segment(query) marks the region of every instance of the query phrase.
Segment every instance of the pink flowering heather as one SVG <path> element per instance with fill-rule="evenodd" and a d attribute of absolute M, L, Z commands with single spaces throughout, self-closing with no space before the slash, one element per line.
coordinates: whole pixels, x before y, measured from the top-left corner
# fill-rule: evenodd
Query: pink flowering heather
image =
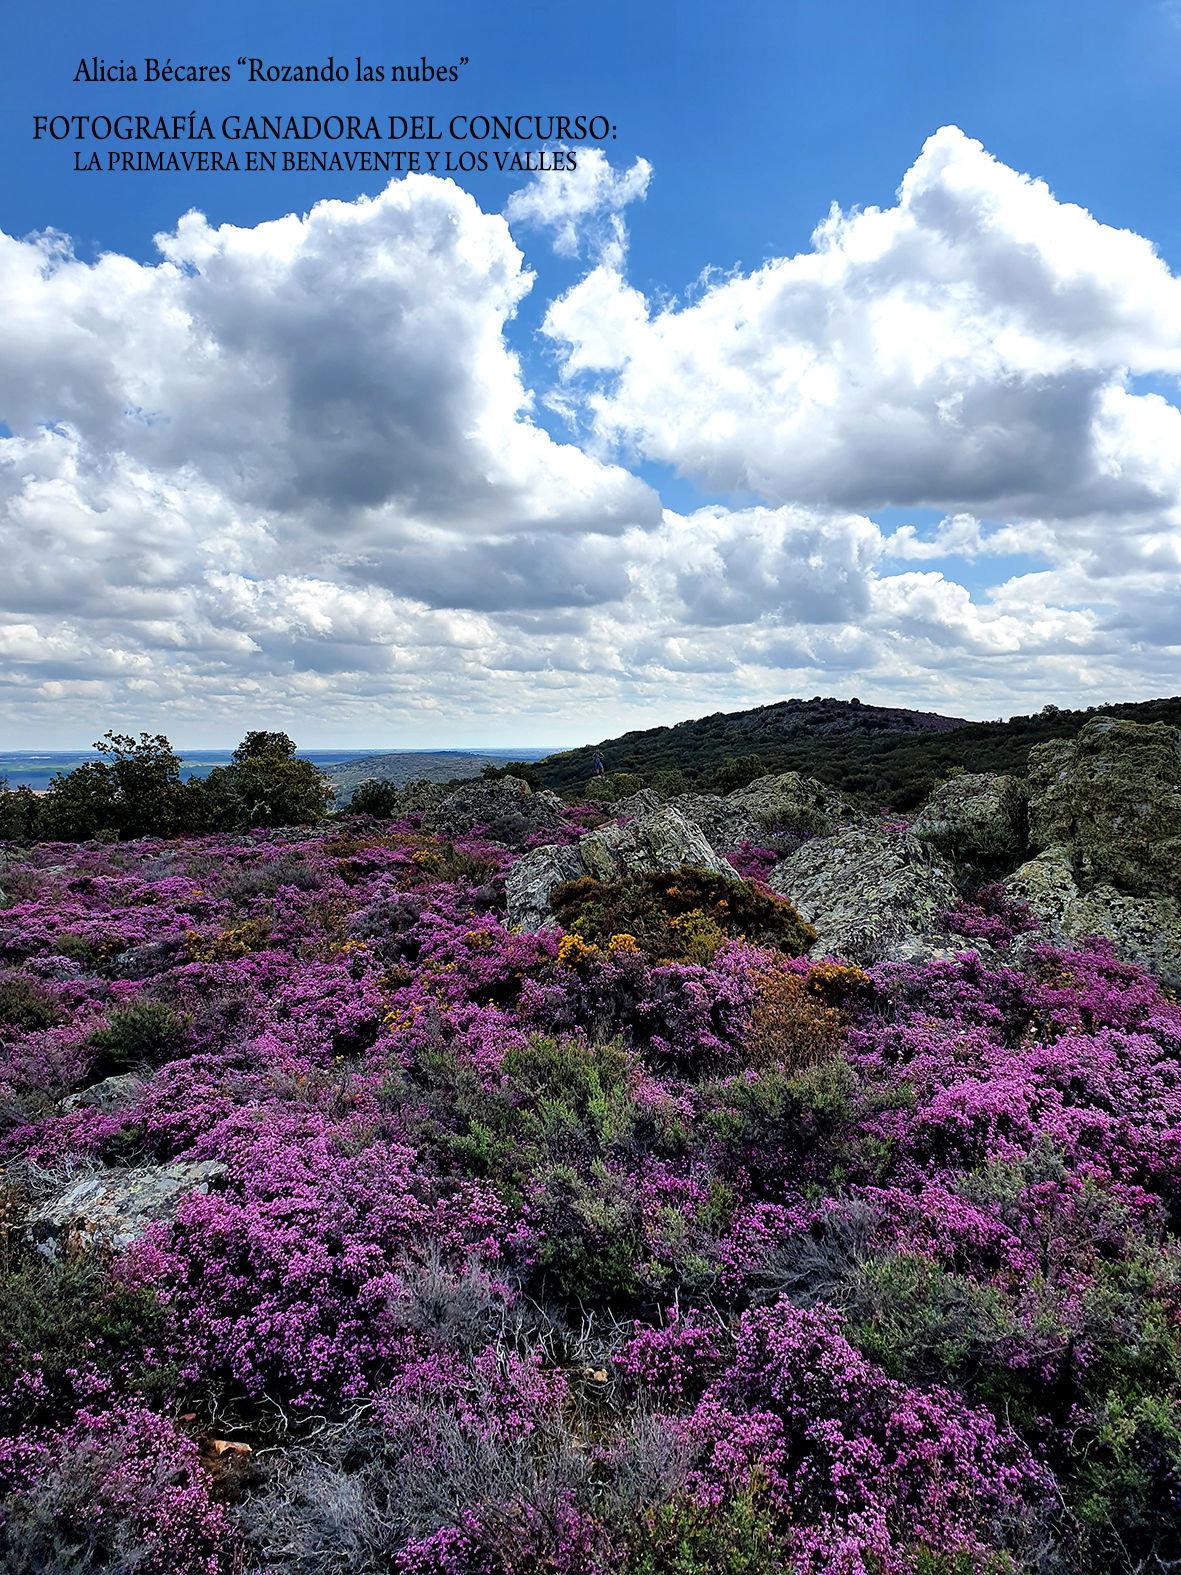
<path fill-rule="evenodd" d="M 346 1568 L 438 1575 L 518 1571 L 680 1575 L 713 1567 L 797 1575 L 994 1575 L 1065 1570 L 1132 1575 L 1181 1563 L 1181 1006 L 1098 939 L 1074 951 L 1039 940 L 1026 914 L 986 887 L 951 915 L 962 954 L 854 971 L 729 940 L 706 965 L 651 958 L 625 939 L 572 953 L 559 929 L 512 934 L 503 889 L 516 853 L 481 832 L 444 840 L 410 816 L 389 824 L 352 816 L 316 831 L 7 849 L 0 928 L 0 1512 L 12 1568 L 320 1575 Z M 214 1161 L 201 1191 L 182 1193 L 117 1251 L 35 1250 L 23 1222 L 88 1172 L 115 1196 L 168 1166 Z M 257 1468 L 232 1479 L 207 1472 L 197 1439 L 249 1438 Z M 742 875 L 761 881 L 776 852 L 748 845 L 734 852 Z M 586 806 L 547 839 L 572 842 L 602 817 Z"/>

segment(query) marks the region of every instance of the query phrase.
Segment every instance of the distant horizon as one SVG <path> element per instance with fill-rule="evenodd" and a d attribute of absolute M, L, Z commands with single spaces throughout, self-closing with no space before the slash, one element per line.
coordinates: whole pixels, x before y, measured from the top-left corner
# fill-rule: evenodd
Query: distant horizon
<path fill-rule="evenodd" d="M 980 707 L 967 707 L 960 711 L 930 703 L 878 699 L 849 695 L 804 696 L 788 695 L 720 708 L 703 706 L 669 720 L 633 720 L 597 738 L 588 735 L 560 742 L 499 744 L 381 744 L 319 743 L 295 746 L 299 756 L 334 755 L 349 758 L 397 754 L 454 755 L 483 755 L 507 758 L 541 757 L 598 743 L 632 732 L 672 727 L 716 714 L 733 715 L 793 701 L 804 703 L 817 699 L 845 704 L 856 698 L 865 707 L 943 716 L 978 724 L 1035 714 L 1049 703 L 1064 711 L 1102 710 L 1107 705 L 1145 704 L 1175 697 L 1163 692 L 1129 695 L 1105 695 L 1103 699 L 1060 703 L 1051 697 L 1036 697 L 1030 710 L 1015 708 L 1003 714 L 971 714 Z M 0 748 L 0 774 L 3 760 L 67 755 L 100 757 L 92 744 Z M 231 754 L 238 744 L 182 744 L 168 738 L 172 749 L 183 758 L 208 754 Z M 155 736 L 157 728 L 128 728 L 133 736 L 142 731 Z"/>

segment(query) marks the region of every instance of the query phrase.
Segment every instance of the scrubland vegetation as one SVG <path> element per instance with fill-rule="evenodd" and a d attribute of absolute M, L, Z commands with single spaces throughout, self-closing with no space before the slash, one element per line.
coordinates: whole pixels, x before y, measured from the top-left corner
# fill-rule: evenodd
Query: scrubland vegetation
<path fill-rule="evenodd" d="M 175 782 L 162 741 L 111 740 L 114 753 L 50 804 L 39 832 L 89 829 L 91 841 L 9 841 L 0 852 L 0 1230 L 0 1567 L 12 1573 L 158 1575 L 488 1575 L 488 1571 L 644 1575 L 1054 1575 L 1171 1570 L 1181 1548 L 1181 1006 L 1101 940 L 1071 951 L 1041 940 L 1027 912 L 992 886 L 967 895 L 948 919 L 971 953 L 864 967 L 804 955 L 816 933 L 763 883 L 773 850 L 732 849 L 742 882 L 691 869 L 559 887 L 554 928 L 514 935 L 505 926 L 504 881 L 519 853 L 483 834 L 431 835 L 418 814 L 273 828 L 301 803 L 310 822 L 324 805 L 284 746 L 251 734 L 220 783 L 193 793 Z M 111 1191 L 190 1166 L 205 1179 L 124 1240 L 104 1236 L 80 1203 L 48 1224 L 47 1204 L 90 1179 Z M 598 817 L 573 806 L 529 846 L 577 842 Z M 131 783 L 157 816 L 152 835 L 118 839 Z"/>

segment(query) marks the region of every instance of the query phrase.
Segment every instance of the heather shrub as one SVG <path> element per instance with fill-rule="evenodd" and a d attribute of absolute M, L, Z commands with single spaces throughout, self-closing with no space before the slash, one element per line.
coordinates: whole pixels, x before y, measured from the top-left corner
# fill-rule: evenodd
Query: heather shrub
<path fill-rule="evenodd" d="M 876 1556 L 888 1568 L 899 1568 L 908 1549 L 918 1545 L 985 1556 L 1003 1551 L 1006 1536 L 1017 1537 L 1026 1506 L 1046 1499 L 1052 1480 L 1017 1437 L 985 1412 L 968 1408 L 946 1389 L 909 1390 L 866 1361 L 843 1337 L 839 1318 L 830 1312 L 807 1312 L 784 1302 L 743 1315 L 737 1333 L 735 1359 L 682 1425 L 700 1450 L 689 1484 L 699 1498 L 719 1506 L 732 1498 L 735 1480 L 756 1469 L 765 1481 L 768 1506 L 792 1520 L 792 1568 L 801 1572 L 826 1570 L 834 1547 L 855 1548 L 867 1564 Z"/>
<path fill-rule="evenodd" d="M 318 890 L 322 884 L 321 876 L 307 860 L 286 855 L 259 863 L 232 868 L 221 880 L 220 891 L 236 906 L 246 905 L 259 896 L 273 898 L 285 885 L 306 892 Z"/>
<path fill-rule="evenodd" d="M 28 1246 L 10 1229 L 8 1246 L 0 1257 L 0 1432 L 11 1435 L 69 1424 L 83 1405 L 108 1402 L 114 1395 L 164 1395 L 176 1375 L 150 1356 L 150 1349 L 165 1331 L 165 1313 L 151 1290 L 126 1286 L 94 1257 L 47 1259 Z"/>
<path fill-rule="evenodd" d="M 46 1262 L 23 1244 L 26 1199 L 10 1186 L 0 1293 L 0 1465 L 12 1509 L 4 1557 L 17 1568 L 142 1569 L 162 1514 L 169 1517 L 179 1569 L 208 1531 L 208 1502 L 185 1491 L 189 1442 L 172 1432 L 144 1443 L 152 1410 L 253 1442 L 266 1471 L 256 1486 L 220 1469 L 205 1485 L 247 1535 L 249 1571 L 577 1572 L 778 1569 L 798 1575 L 1141 1575 L 1176 1564 L 1181 1384 L 1181 1006 L 1100 940 L 1073 951 L 1046 944 L 864 969 L 788 955 L 807 939 L 766 892 L 692 872 L 576 890 L 566 932 L 507 933 L 502 880 L 515 855 L 472 834 L 449 844 L 405 820 L 306 837 L 268 830 L 188 841 L 29 846 L 4 872 L 0 925 L 0 1137 L 9 1171 L 46 1199 L 79 1174 L 77 1155 L 102 1168 L 211 1158 L 225 1169 L 117 1256 Z M 129 1063 L 154 1073 L 66 1110 L 62 1095 Z M 106 1479 L 113 1439 L 125 1437 L 134 1483 Z M 99 1510 L 78 1532 L 79 1480 Z M 581 809 L 566 816 L 573 837 L 597 818 Z M 213 1538 L 227 1575 L 236 1555 Z"/>
<path fill-rule="evenodd" d="M 943 916 L 947 928 L 954 933 L 973 939 L 983 940 L 1002 948 L 1007 947 L 1016 936 L 1040 928 L 1040 922 L 1025 903 L 1011 899 L 1000 884 L 994 883 L 980 887 L 969 899 L 963 900 Z"/>
<path fill-rule="evenodd" d="M 25 1031 L 47 1028 L 63 1020 L 65 1014 L 54 996 L 35 981 L 22 973 L 0 972 L 0 1034 L 13 1029 Z"/>
<path fill-rule="evenodd" d="M 674 872 L 606 883 L 587 877 L 560 885 L 552 899 L 553 910 L 563 928 L 589 942 L 605 945 L 614 935 L 631 935 L 649 955 L 679 961 L 711 961 L 724 936 L 773 947 L 796 956 L 815 940 L 815 932 L 801 920 L 789 903 L 745 881 L 737 881 L 685 866 Z"/>
<path fill-rule="evenodd" d="M 135 999 L 125 1006 L 114 1008 L 105 1026 L 90 1035 L 89 1044 L 98 1054 L 98 1060 L 92 1069 L 93 1075 L 100 1076 L 135 1068 L 159 1066 L 183 1054 L 189 1042 L 189 1023 L 164 1002 L 151 999 Z"/>
<path fill-rule="evenodd" d="M 74 1575 L 91 1570 L 118 1571 L 122 1575 L 235 1575 L 241 1564 L 226 1512 L 211 1500 L 209 1479 L 199 1464 L 197 1445 L 177 1433 L 170 1422 L 144 1409 L 116 1408 L 103 1412 L 83 1412 L 71 1426 L 52 1438 L 31 1485 L 0 1502 L 0 1563 L 14 1575 Z"/>

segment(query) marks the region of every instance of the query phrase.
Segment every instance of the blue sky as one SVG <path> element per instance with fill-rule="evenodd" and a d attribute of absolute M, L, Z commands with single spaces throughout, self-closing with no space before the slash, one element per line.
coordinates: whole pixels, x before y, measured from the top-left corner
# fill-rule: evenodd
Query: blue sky
<path fill-rule="evenodd" d="M 0 326 L 0 530 L 15 570 L 0 597 L 0 718 L 12 747 L 84 745 L 101 725 L 149 727 L 209 747 L 281 719 L 306 747 L 559 743 L 799 693 L 847 694 L 977 716 L 1178 691 L 1181 662 L 1172 616 L 1181 584 L 1176 438 L 1181 210 L 1181 3 L 801 3 L 400 6 L 88 5 L 67 2 L 9 13 L 0 92 L 7 155 L 0 227 L 10 239 Z M 471 203 L 422 180 L 391 201 L 384 174 L 76 174 L 73 141 L 31 140 L 34 115 L 186 113 L 603 114 L 617 129 L 600 163 L 579 149 L 583 186 L 494 174 L 458 178 Z M 249 84 L 237 56 L 314 63 L 468 61 L 455 84 Z M 231 84 L 74 83 L 80 58 L 231 64 Z M 811 237 L 835 203 L 842 213 L 820 264 Z"/>

